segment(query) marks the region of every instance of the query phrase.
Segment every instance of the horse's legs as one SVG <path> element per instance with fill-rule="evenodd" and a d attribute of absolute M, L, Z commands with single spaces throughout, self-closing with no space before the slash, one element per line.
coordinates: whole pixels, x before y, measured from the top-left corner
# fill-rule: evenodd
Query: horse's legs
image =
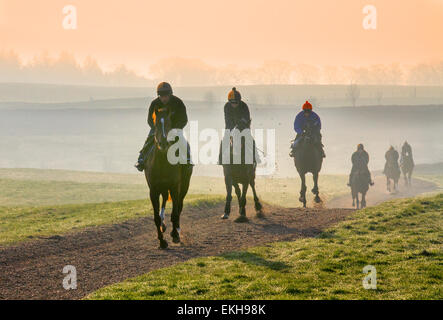
<path fill-rule="evenodd" d="M 245 216 L 246 216 L 246 205 L 247 199 L 246 201 L 247 192 L 249 185 L 249 183 L 244 183 L 242 186 L 241 202 L 240 206 L 240 215 Z"/>
<path fill-rule="evenodd" d="M 364 192 L 362 193 L 361 208 L 365 208 L 366 206 L 366 202 L 365 195 L 366 197 L 366 192 Z"/>
<path fill-rule="evenodd" d="M 359 196 L 358 192 L 356 192 L 356 209 L 360 209 L 360 205 Z"/>
<path fill-rule="evenodd" d="M 301 184 L 301 188 L 299 201 L 303 203 L 303 207 L 306 208 L 306 192 L 307 186 L 306 188 L 305 174 L 301 174 L 300 172 Z"/>
<path fill-rule="evenodd" d="M 255 185 L 255 181 L 254 179 L 250 179 L 253 180 L 250 182 L 251 188 L 253 192 L 254 202 L 255 208 L 257 215 L 261 215 L 262 214 L 262 210 L 263 208 L 261 203 L 260 202 L 256 192 Z"/>
<path fill-rule="evenodd" d="M 236 194 L 238 199 L 239 206 L 239 210 L 240 216 L 234 221 L 240 223 L 247 222 L 248 220 L 246 216 L 246 211 L 244 207 L 246 202 L 246 198 L 243 202 L 243 196 L 239 186 L 238 183 L 234 183 L 233 185 L 235 189 Z M 243 191 L 245 187 L 243 184 Z"/>
<path fill-rule="evenodd" d="M 161 224 L 161 231 L 163 234 L 166 230 L 166 226 L 164 222 L 165 220 L 165 213 L 166 203 L 168 199 L 169 193 L 167 192 L 163 192 L 162 195 L 162 204 L 160 212 Z"/>
<path fill-rule="evenodd" d="M 227 169 L 224 168 L 225 181 L 226 193 L 227 191 L 226 201 L 225 205 L 224 214 L 222 217 L 222 219 L 228 219 L 229 216 L 231 211 L 232 191 L 232 178 L 229 173 Z"/>
<path fill-rule="evenodd" d="M 159 212 L 160 203 L 159 199 L 160 193 L 153 189 L 151 189 L 150 192 L 150 197 L 153 208 L 154 214 L 154 221 L 157 229 L 158 237 L 158 238 L 160 242 L 160 248 L 164 249 L 168 247 L 168 246 L 167 242 L 163 239 L 163 234 L 161 228 L 162 221 Z"/>
<path fill-rule="evenodd" d="M 172 201 L 172 212 L 171 219 L 173 227 L 171 234 L 174 243 L 180 243 L 180 209 L 181 203 L 180 194 L 178 188 L 173 188 L 175 189 L 170 190 Z"/>
<path fill-rule="evenodd" d="M 319 196 L 319 192 L 318 183 L 319 173 L 317 172 L 313 174 L 314 188 L 312 190 L 313 194 L 315 194 L 315 199 L 313 200 L 317 203 L 320 203 L 321 201 L 320 197 Z"/>

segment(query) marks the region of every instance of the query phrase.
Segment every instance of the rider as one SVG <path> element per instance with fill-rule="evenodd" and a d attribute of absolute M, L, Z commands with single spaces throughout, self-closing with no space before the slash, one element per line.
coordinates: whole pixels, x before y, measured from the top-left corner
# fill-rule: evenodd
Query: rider
<path fill-rule="evenodd" d="M 369 155 L 364 148 L 363 144 L 359 144 L 357 147 L 357 151 L 355 151 L 352 155 L 351 159 L 352 163 L 352 167 L 351 172 L 349 178 L 348 186 L 351 186 L 351 180 L 353 175 L 357 170 L 362 169 L 360 170 L 365 170 L 368 178 L 369 183 L 371 186 L 375 183 L 372 181 L 371 174 L 368 168 L 369 156 Z"/>
<path fill-rule="evenodd" d="M 407 141 L 405 141 L 402 147 L 402 153 L 401 162 L 403 162 L 405 160 L 404 157 L 409 156 L 413 164 L 412 149 L 410 145 Z"/>
<path fill-rule="evenodd" d="M 240 130 L 250 129 L 251 121 L 250 113 L 248 105 L 243 101 L 240 93 L 234 86 L 228 95 L 228 101 L 224 107 L 225 129 L 231 131 L 236 128 Z M 258 156 L 254 151 L 253 158 L 253 164 L 260 163 Z M 219 164 L 222 164 L 222 144 L 220 148 L 219 160 Z M 255 146 L 255 140 L 254 142 L 254 148 Z"/>
<path fill-rule="evenodd" d="M 294 129 L 297 134 L 296 138 L 292 145 L 292 149 L 290 155 L 292 157 L 294 157 L 297 146 L 301 139 L 303 131 L 304 131 L 305 127 L 309 121 L 313 124 L 315 129 L 318 129 L 314 132 L 316 139 L 316 143 L 322 155 L 322 157 L 326 157 L 323 148 L 322 140 L 322 136 L 320 132 L 321 128 L 321 122 L 320 118 L 316 112 L 312 111 L 312 105 L 307 100 L 302 107 L 303 110 L 297 114 L 294 123 Z"/>
<path fill-rule="evenodd" d="M 154 140 L 155 112 L 164 107 L 171 108 L 171 125 L 172 129 L 183 129 L 188 123 L 186 108 L 182 100 L 174 95 L 170 84 L 166 82 L 161 82 L 157 88 L 158 97 L 152 101 L 149 110 L 147 122 L 150 128 L 150 132 L 142 149 L 140 152 L 138 160 L 135 166 L 141 173 L 144 169 L 146 160 L 153 149 Z"/>
<path fill-rule="evenodd" d="M 398 167 L 398 163 L 399 155 L 397 151 L 395 150 L 393 146 L 390 146 L 389 150 L 385 153 L 385 157 L 386 161 L 383 173 L 386 174 L 387 172 L 387 168 L 390 163 L 394 163 L 397 169 Z"/>

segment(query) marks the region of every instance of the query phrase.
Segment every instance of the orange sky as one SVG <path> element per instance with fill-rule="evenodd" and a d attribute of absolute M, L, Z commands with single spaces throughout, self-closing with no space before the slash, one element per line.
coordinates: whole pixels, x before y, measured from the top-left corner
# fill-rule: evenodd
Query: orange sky
<path fill-rule="evenodd" d="M 359 65 L 400 63 L 412 64 L 443 59 L 443 0 L 163 0 L 37 0 L 0 0 L 0 51 L 13 49 L 25 58 L 46 51 L 54 55 L 64 51 L 71 52 L 81 59 L 88 55 L 96 57 L 102 66 L 109 67 L 123 63 L 141 74 L 146 74 L 150 65 L 163 58 L 174 57 L 197 58 L 209 63 L 220 65 L 233 63 L 240 66 L 261 64 L 265 60 L 277 59 L 291 62 L 321 65 Z M 78 8 L 78 30 L 68 31 L 62 28 L 62 8 L 70 3 Z M 362 10 L 366 4 L 375 5 L 378 11 L 378 28 L 374 32 L 362 29 L 363 14 Z"/>

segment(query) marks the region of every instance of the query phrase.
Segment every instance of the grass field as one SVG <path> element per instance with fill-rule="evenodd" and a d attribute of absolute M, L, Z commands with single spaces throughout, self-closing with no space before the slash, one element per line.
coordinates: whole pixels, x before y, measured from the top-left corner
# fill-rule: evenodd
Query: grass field
<path fill-rule="evenodd" d="M 143 174 L 127 174 L 82 172 L 58 170 L 20 169 L 0 169 L 0 206 L 31 206 L 69 204 L 95 203 L 116 201 L 146 199 L 148 198 L 148 188 Z M 295 207 L 300 206 L 298 199 L 300 187 L 300 179 L 266 178 L 258 177 L 257 182 L 257 190 L 263 201 L 286 207 Z M 200 194 L 225 195 L 225 188 L 223 178 L 213 177 L 203 177 L 193 176 L 191 182 L 189 194 Z M 324 175 L 320 177 L 321 195 L 325 201 L 349 192 L 346 186 L 346 175 Z M 309 191 L 313 185 L 309 174 L 307 183 Z M 308 200 L 312 201 L 312 194 L 308 192 Z"/>
<path fill-rule="evenodd" d="M 101 173 L 54 170 L 20 169 L 0 169 L 0 246 L 28 240 L 38 237 L 44 237 L 79 230 L 83 228 L 122 222 L 131 219 L 151 214 L 151 206 L 148 197 L 148 189 L 143 175 Z M 268 180 L 260 178 L 256 182 L 262 201 L 286 207 L 299 206 L 298 197 L 299 179 L 272 179 Z M 223 178 L 199 177 L 193 177 L 189 194 L 186 199 L 186 204 L 193 206 L 211 205 L 223 201 L 225 194 Z M 322 176 L 323 194 L 326 199 L 344 192 L 344 176 L 331 176 Z"/>
<path fill-rule="evenodd" d="M 91 299 L 442 299 L 443 256 L 442 249 L 443 239 L 442 220 L 443 193 L 433 197 L 401 200 L 389 202 L 357 212 L 344 222 L 329 229 L 316 238 L 308 238 L 292 242 L 276 243 L 242 252 L 234 252 L 220 256 L 195 259 L 172 267 L 161 269 L 127 281 L 101 289 L 86 298 Z M 377 270 L 377 290 L 365 290 L 362 285 L 363 274 L 362 270 L 365 265 L 374 265 Z"/>

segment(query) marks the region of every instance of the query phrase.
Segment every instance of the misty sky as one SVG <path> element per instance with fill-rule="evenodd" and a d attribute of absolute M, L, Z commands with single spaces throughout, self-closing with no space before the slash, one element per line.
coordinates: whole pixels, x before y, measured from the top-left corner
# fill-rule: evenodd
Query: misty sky
<path fill-rule="evenodd" d="M 242 67 L 260 65 L 263 61 L 279 59 L 294 63 L 303 63 L 317 65 L 348 65 L 355 66 L 392 63 L 411 64 L 441 60 L 443 56 L 443 0 L 363 0 L 240 0 L 170 0 L 166 1 L 136 0 L 98 0 L 65 0 L 0 0 L 0 50 L 13 50 L 26 60 L 44 51 L 56 55 L 63 51 L 71 52 L 78 60 L 90 56 L 97 59 L 101 66 L 109 68 L 124 64 L 143 76 L 148 74 L 150 65 L 162 59 L 172 57 L 195 58 L 216 65 L 236 64 Z M 78 30 L 64 30 L 62 26 L 63 17 L 62 8 L 70 3 L 76 6 L 78 15 Z M 366 4 L 372 4 L 378 9 L 377 30 L 363 30 L 362 23 L 364 16 L 362 9 Z"/>

